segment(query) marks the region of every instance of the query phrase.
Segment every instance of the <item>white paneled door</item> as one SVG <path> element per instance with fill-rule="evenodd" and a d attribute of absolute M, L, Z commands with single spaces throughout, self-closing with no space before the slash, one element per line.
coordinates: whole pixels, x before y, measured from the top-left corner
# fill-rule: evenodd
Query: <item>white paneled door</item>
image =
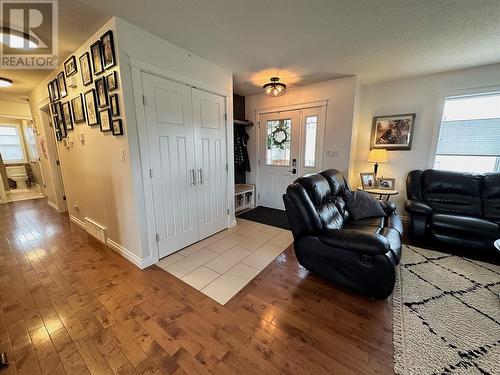
<path fill-rule="evenodd" d="M 197 184 L 199 234 L 201 239 L 226 228 L 228 215 L 227 210 L 227 166 L 225 112 L 225 99 L 220 96 L 193 88 L 192 92 L 195 139 L 196 170 Z"/>
<path fill-rule="evenodd" d="M 224 97 L 194 89 L 187 85 L 143 73 L 142 77 L 145 100 L 145 109 L 153 194 L 159 258 L 168 255 L 226 227 L 228 223 L 227 202 L 227 192 L 225 102 Z"/>
<path fill-rule="evenodd" d="M 325 113 L 326 107 L 316 107 L 312 108 L 292 110 L 280 112 L 264 113 L 259 115 L 259 182 L 258 187 L 259 205 L 277 209 L 284 209 L 283 199 L 287 186 L 299 177 L 305 174 L 315 172 L 321 169 Z"/>
<path fill-rule="evenodd" d="M 260 148 L 259 163 L 259 192 L 260 196 L 259 205 L 279 209 L 284 209 L 283 199 L 282 198 L 287 186 L 297 178 L 297 166 L 299 151 L 299 111 L 284 111 L 286 112 L 264 114 L 259 117 L 259 133 Z"/>

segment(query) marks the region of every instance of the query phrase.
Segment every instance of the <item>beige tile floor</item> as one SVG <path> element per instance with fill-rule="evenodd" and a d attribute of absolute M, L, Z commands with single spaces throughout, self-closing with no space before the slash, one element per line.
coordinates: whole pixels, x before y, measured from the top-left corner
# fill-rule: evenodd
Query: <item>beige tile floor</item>
<path fill-rule="evenodd" d="M 44 198 L 45 196 L 39 192 L 37 188 L 33 188 L 23 189 L 12 189 L 6 193 L 7 199 L 5 202 L 6 203 L 10 202 L 27 200 L 34 199 Z"/>
<path fill-rule="evenodd" d="M 290 231 L 238 218 L 237 225 L 216 234 L 181 250 L 160 260 L 157 265 L 211 298 L 221 304 L 225 304 L 248 283 L 287 248 L 294 241 Z"/>

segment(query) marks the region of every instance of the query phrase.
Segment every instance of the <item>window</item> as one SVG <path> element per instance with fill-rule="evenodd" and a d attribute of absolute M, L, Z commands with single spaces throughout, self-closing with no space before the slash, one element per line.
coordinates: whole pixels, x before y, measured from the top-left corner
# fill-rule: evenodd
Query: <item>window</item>
<path fill-rule="evenodd" d="M 25 160 L 18 126 L 12 125 L 0 125 L 0 153 L 2 156 L 4 162 L 24 162 Z"/>
<path fill-rule="evenodd" d="M 500 172 L 500 93 L 489 93 L 484 94 L 445 98 L 443 116 L 436 151 L 434 165 L 435 169 L 475 173 Z"/>
<path fill-rule="evenodd" d="M 267 121 L 267 138 L 266 161 L 266 165 L 281 166 L 290 166 L 290 149 L 291 145 L 290 141 L 291 135 L 291 119 L 286 119 L 284 120 L 271 120 Z"/>
<path fill-rule="evenodd" d="M 304 162 L 304 167 L 315 167 L 316 145 L 316 139 L 318 120 L 318 116 L 314 115 L 315 116 L 306 116 L 305 131 L 305 139 Z"/>
<path fill-rule="evenodd" d="M 38 152 L 36 146 L 36 139 L 33 130 L 34 129 L 30 126 L 27 126 L 23 127 L 27 147 L 27 151 L 28 155 L 30 161 L 36 161 L 38 158 Z"/>

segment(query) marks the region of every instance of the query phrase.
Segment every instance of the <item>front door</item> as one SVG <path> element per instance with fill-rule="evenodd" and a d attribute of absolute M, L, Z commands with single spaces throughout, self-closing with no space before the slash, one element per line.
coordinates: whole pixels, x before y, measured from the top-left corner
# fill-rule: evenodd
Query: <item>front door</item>
<path fill-rule="evenodd" d="M 300 132 L 299 123 L 300 119 L 298 110 L 293 111 L 288 111 L 264 114 L 260 116 L 259 121 L 260 128 L 259 129 L 260 152 L 259 159 L 259 174 L 260 178 L 259 191 L 260 197 L 259 204 L 262 206 L 279 209 L 284 209 L 282 196 L 286 190 L 286 187 L 297 178 L 298 174 L 299 142 Z"/>
<path fill-rule="evenodd" d="M 300 176 L 318 171 L 322 169 L 323 139 L 326 107 L 318 107 L 261 114 L 259 118 L 259 179 L 258 183 L 259 205 L 277 209 L 284 209 L 283 199 L 287 186 Z"/>

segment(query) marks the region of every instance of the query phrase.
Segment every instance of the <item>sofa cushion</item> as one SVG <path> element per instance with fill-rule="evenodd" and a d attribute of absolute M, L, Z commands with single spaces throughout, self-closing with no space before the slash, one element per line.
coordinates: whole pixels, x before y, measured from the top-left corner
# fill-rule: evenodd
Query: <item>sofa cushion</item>
<path fill-rule="evenodd" d="M 423 200 L 437 213 L 453 214 L 454 213 L 478 217 L 482 217 L 482 203 L 481 194 L 482 176 L 464 173 L 428 169 L 423 174 Z"/>
<path fill-rule="evenodd" d="M 434 214 L 432 217 L 432 230 L 437 233 L 450 235 L 454 234 L 458 237 L 476 237 L 493 239 L 500 238 L 500 229 L 498 225 L 490 221 L 481 218 L 473 217 L 444 214 Z"/>
<path fill-rule="evenodd" d="M 349 194 L 346 201 L 346 207 L 352 219 L 357 220 L 374 217 L 382 217 L 386 215 L 386 214 L 379 202 L 372 197 L 369 193 L 362 191 L 357 191 Z"/>
<path fill-rule="evenodd" d="M 483 182 L 482 200 L 483 204 L 483 213 L 484 217 L 493 219 L 494 221 L 499 222 L 500 220 L 500 173 L 490 173 L 484 175 Z"/>

